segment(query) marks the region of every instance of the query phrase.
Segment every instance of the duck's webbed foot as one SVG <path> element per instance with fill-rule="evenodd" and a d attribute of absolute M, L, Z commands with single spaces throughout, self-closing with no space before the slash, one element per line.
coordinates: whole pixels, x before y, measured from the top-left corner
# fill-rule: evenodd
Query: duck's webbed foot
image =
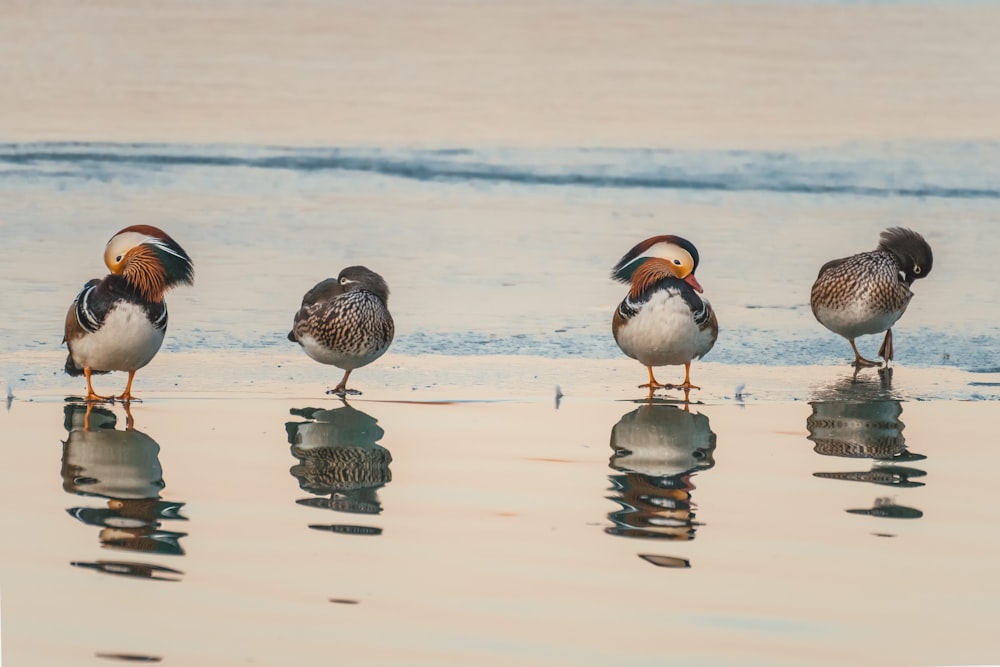
<path fill-rule="evenodd" d="M 874 361 L 862 357 L 856 346 L 854 339 L 848 339 L 855 354 L 855 360 L 853 364 L 856 368 L 862 368 L 877 367 L 882 365 L 882 362 Z"/>

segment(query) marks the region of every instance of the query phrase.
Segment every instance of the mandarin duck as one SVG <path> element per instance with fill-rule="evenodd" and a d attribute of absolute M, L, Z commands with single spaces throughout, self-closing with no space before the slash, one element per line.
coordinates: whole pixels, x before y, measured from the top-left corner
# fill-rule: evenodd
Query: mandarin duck
<path fill-rule="evenodd" d="M 715 345 L 719 330 L 717 318 L 709 302 L 698 295 L 703 291 L 694 274 L 699 262 L 699 254 L 694 245 L 685 239 L 671 235 L 661 235 L 644 240 L 629 251 L 613 268 L 612 278 L 630 285 L 630 290 L 613 315 L 612 328 L 615 340 L 624 353 L 647 367 L 650 381 L 639 386 L 652 392 L 658 388 L 680 388 L 686 391 L 696 387 L 690 380 L 691 360 L 703 357 Z M 661 384 L 654 377 L 653 366 L 685 365 L 685 379 L 681 385 Z"/>
<path fill-rule="evenodd" d="M 300 309 L 294 316 L 293 329 L 287 336 L 290 341 L 299 343 L 307 355 L 318 362 L 336 366 L 346 372 L 338 385 L 326 393 L 341 395 L 361 393 L 346 386 L 351 372 L 376 360 L 386 352 L 394 337 L 394 323 L 387 307 L 389 289 L 384 279 L 378 274 L 363 266 L 351 266 L 342 270 L 337 279 L 327 279 L 317 284 L 304 295 Z"/>
<path fill-rule="evenodd" d="M 904 313 L 913 295 L 911 288 L 914 281 L 927 276 L 931 271 L 933 260 L 931 248 L 920 234 L 901 227 L 893 227 L 882 232 L 876 250 L 832 260 L 823 265 L 812 288 L 810 301 L 813 314 L 825 327 L 847 339 L 855 355 L 854 367 L 858 368 L 879 366 L 883 363 L 863 358 L 855 345 L 855 337 L 886 332 L 878 354 L 887 364 L 893 359 L 892 326 Z"/>
<path fill-rule="evenodd" d="M 193 284 L 193 264 L 186 252 L 168 235 L 158 228 L 146 225 L 134 225 L 121 230 L 108 241 L 103 260 L 112 273 L 101 279 L 93 279 L 87 282 L 68 310 L 65 322 L 64 339 L 69 351 L 64 371 L 73 376 L 85 375 L 87 385 L 87 401 L 117 399 L 123 401 L 136 400 L 130 391 L 136 371 L 150 363 L 164 340 L 168 319 L 164 293 L 177 284 Z M 125 370 L 129 374 L 125 391 L 117 397 L 103 397 L 94 392 L 91 374 Z"/>

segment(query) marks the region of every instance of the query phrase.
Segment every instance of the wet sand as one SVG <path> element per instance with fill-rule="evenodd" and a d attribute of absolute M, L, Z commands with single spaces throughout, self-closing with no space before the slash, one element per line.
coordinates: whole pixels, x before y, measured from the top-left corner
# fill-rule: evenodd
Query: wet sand
<path fill-rule="evenodd" d="M 298 376 L 307 367 L 288 361 L 288 382 L 255 380 L 233 354 L 222 365 L 167 354 L 136 381 L 147 400 L 133 405 L 134 431 L 126 431 L 122 405 L 109 406 L 114 427 L 94 415 L 90 434 L 63 416 L 76 379 L 59 379 L 60 387 L 19 394 L 1 419 L 8 446 L 0 448 L 4 657 L 13 665 L 109 664 L 99 653 L 162 657 L 163 665 L 276 664 L 334 656 L 351 664 L 990 664 L 1000 651 L 992 627 L 1000 607 L 1000 590 L 992 574 L 1000 546 L 992 469 L 1000 469 L 1000 454 L 991 446 L 995 402 L 921 399 L 945 389 L 953 394 L 975 374 L 896 368 L 888 386 L 873 372 L 854 385 L 845 369 L 696 366 L 696 377 L 706 387 L 686 414 L 676 405 L 645 406 L 631 386 L 642 370 L 632 362 L 390 357 L 355 375 L 365 393 L 349 405 L 323 394 L 324 380 Z M 363 452 L 383 451 L 375 488 L 329 495 L 329 483 L 309 477 L 323 467 L 303 451 L 290 450 L 288 422 L 300 428 L 336 413 L 320 447 L 363 446 Z M 134 494 L 184 506 L 162 513 L 156 537 L 124 521 L 89 521 L 66 510 L 111 508 L 109 481 L 129 480 Z M 852 402 L 871 412 L 858 431 L 830 427 L 826 412 Z M 848 477 L 882 471 L 896 480 L 888 485 Z M 204 392 L 191 389 L 187 372 L 213 378 Z M 128 447 L 126 458 L 107 464 L 102 448 Z M 855 442 L 855 453 L 831 449 L 829 436 Z M 747 389 L 741 402 L 727 386 L 741 376 Z M 161 475 L 165 485 L 154 493 L 134 491 Z M 184 369 L 177 388 L 167 387 L 166 370 Z M 117 563 L 117 574 L 94 570 L 100 561 Z M 565 394 L 557 409 L 553 397 L 556 376 Z"/>
<path fill-rule="evenodd" d="M 647 380 L 645 368 L 623 355 L 613 359 L 556 359 L 518 355 L 404 355 L 390 351 L 376 363 L 351 375 L 351 386 L 362 391 L 362 399 L 433 401 L 555 401 L 557 386 L 566 399 L 629 401 L 645 398 L 645 391 L 636 387 Z M 855 374 L 848 361 L 850 347 L 842 343 L 844 360 L 840 365 L 750 366 L 694 361 L 691 381 L 703 389 L 691 391 L 689 399 L 696 402 L 767 402 L 807 401 L 819 398 L 918 400 L 1000 400 L 1000 369 L 970 372 L 951 367 L 912 368 L 896 362 L 888 375 L 871 368 Z M 243 397 L 320 397 L 343 376 L 340 370 L 315 363 L 291 345 L 245 353 L 234 350 L 162 352 L 136 376 L 135 391 L 140 398 L 209 397 L 236 399 Z M 24 350 L 0 355 L 1 379 L 18 400 L 51 400 L 57 396 L 79 396 L 86 392 L 84 381 L 64 375 L 65 351 Z M 95 376 L 94 384 L 99 394 L 119 393 L 124 387 L 125 373 Z M 683 382 L 683 366 L 659 368 L 656 375 L 661 382 Z M 681 391 L 659 392 L 655 396 L 682 401 Z"/>

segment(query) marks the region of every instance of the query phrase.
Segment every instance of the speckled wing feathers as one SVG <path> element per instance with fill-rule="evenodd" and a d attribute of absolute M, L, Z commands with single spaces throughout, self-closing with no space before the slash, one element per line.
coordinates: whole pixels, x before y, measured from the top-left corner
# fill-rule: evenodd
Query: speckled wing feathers
<path fill-rule="evenodd" d="M 337 279 L 330 278 L 320 282 L 308 291 L 303 297 L 301 307 L 303 309 L 325 303 L 344 293 L 344 289 Z"/>
<path fill-rule="evenodd" d="M 823 322 L 821 315 L 825 310 L 841 310 L 856 304 L 864 312 L 881 313 L 898 313 L 897 318 L 903 314 L 912 296 L 912 292 L 903 280 L 899 268 L 890 253 L 882 251 L 872 251 L 829 262 L 821 270 L 811 292 L 811 303 L 814 314 Z"/>
<path fill-rule="evenodd" d="M 311 290 L 303 301 L 303 307 L 295 314 L 293 331 L 297 339 L 307 334 L 325 347 L 345 355 L 364 357 L 387 348 L 394 337 L 394 324 L 384 303 L 377 296 L 366 290 L 354 290 L 342 293 L 331 299 L 324 298 L 331 288 L 324 281 Z"/>

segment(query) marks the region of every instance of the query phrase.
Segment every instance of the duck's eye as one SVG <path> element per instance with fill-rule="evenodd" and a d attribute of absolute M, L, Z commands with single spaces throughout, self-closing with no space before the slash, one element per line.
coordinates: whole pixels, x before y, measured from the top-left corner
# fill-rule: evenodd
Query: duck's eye
<path fill-rule="evenodd" d="M 921 272 L 921 267 L 918 265 L 914 265 L 913 270 L 914 275 L 919 275 Z"/>
<path fill-rule="evenodd" d="M 679 266 L 683 263 L 678 259 L 674 259 L 673 262 L 675 265 Z"/>
<path fill-rule="evenodd" d="M 116 262 L 120 262 L 122 260 L 122 256 L 120 255 L 118 255 L 115 260 Z"/>
<path fill-rule="evenodd" d="M 341 277 L 339 281 L 340 284 L 342 285 L 346 285 L 349 281 L 346 277 Z"/>

